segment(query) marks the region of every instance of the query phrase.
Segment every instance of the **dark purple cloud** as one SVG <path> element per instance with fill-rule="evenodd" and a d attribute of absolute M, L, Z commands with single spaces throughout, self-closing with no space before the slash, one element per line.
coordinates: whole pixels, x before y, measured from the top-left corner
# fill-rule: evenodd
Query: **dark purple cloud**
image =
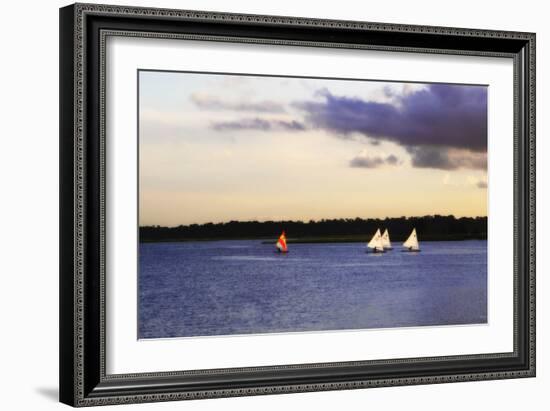
<path fill-rule="evenodd" d="M 223 110 L 244 111 L 248 111 L 260 113 L 280 113 L 285 112 L 283 105 L 272 101 L 267 100 L 255 102 L 251 102 L 235 101 L 235 102 L 223 100 L 215 96 L 199 94 L 191 94 L 191 99 L 195 105 L 202 109 L 211 110 Z"/>
<path fill-rule="evenodd" d="M 252 118 L 250 119 L 242 119 L 234 121 L 216 122 L 212 124 L 212 128 L 218 131 L 250 130 L 269 131 L 275 130 L 292 131 L 302 131 L 306 129 L 303 123 L 293 120 L 289 121 L 283 120 L 271 120 L 259 118 Z"/>
<path fill-rule="evenodd" d="M 395 155 L 391 154 L 386 157 L 376 156 L 369 156 L 362 154 L 350 160 L 350 167 L 357 168 L 376 168 L 385 165 L 396 165 L 400 163 L 400 161 Z"/>
<path fill-rule="evenodd" d="M 353 97 L 335 96 L 327 90 L 322 90 L 317 93 L 325 99 L 321 102 L 310 101 L 294 103 L 296 107 L 304 112 L 308 124 L 315 128 L 325 129 L 342 138 L 349 138 L 358 133 L 368 137 L 371 144 L 375 144 L 380 141 L 391 141 L 405 147 L 411 155 L 411 162 L 414 167 L 451 170 L 461 168 L 486 169 L 487 133 L 487 88 L 483 86 L 432 84 L 426 88 L 399 97 L 389 88 L 384 89 L 385 96 L 393 98 L 393 103 L 380 103 Z M 354 159 L 349 165 L 356 167 Z"/>
<path fill-rule="evenodd" d="M 326 101 L 320 102 L 302 102 L 293 104 L 305 112 L 307 120 L 315 127 L 329 130 L 343 137 L 347 137 L 352 133 L 359 133 L 370 137 L 393 141 L 404 146 L 435 146 L 459 148 L 475 151 L 487 151 L 487 89 L 483 86 L 475 86 L 431 84 L 428 88 L 410 93 L 396 99 L 396 104 L 367 101 L 357 98 L 333 95 L 327 90 L 321 92 Z"/>

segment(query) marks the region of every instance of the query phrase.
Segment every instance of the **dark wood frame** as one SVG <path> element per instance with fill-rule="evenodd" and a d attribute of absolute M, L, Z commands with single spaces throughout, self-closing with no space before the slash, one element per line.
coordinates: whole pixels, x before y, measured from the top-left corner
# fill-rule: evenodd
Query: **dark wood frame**
<path fill-rule="evenodd" d="M 82 4 L 76 4 L 60 9 L 60 266 L 60 401 L 71 405 L 80 406 L 311 391 L 525 377 L 535 376 L 535 33 L 526 33 L 296 18 Z M 507 353 L 395 360 L 358 361 L 341 363 L 289 365 L 196 371 L 192 370 L 128 375 L 106 375 L 105 368 L 104 234 L 105 230 L 104 188 L 105 182 L 104 122 L 105 38 L 112 35 L 175 38 L 195 38 L 207 40 L 329 47 L 506 57 L 514 60 L 514 220 L 514 288 L 514 352 Z"/>

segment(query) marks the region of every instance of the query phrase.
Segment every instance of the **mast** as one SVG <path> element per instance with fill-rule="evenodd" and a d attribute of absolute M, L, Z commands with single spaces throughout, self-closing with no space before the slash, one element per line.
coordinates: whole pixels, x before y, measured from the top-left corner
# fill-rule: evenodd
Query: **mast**
<path fill-rule="evenodd" d="M 411 251 L 418 251 L 419 249 L 419 245 L 415 227 L 413 229 L 410 235 L 407 240 L 403 243 L 403 247 L 404 247 Z"/>

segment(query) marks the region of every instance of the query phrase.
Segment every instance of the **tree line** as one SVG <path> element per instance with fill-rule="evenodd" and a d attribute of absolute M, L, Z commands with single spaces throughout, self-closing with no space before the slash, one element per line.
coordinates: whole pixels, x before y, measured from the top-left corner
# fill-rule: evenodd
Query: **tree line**
<path fill-rule="evenodd" d="M 227 239 L 276 239 L 284 229 L 290 241 L 294 239 L 299 240 L 330 238 L 343 240 L 358 241 L 371 237 L 378 228 L 382 230 L 388 229 L 393 241 L 403 241 L 415 227 L 421 241 L 481 239 L 487 239 L 487 217 L 465 217 L 457 218 L 452 215 L 447 216 L 431 215 L 431 216 L 376 219 L 349 218 L 345 219 L 328 219 L 304 221 L 232 221 L 220 223 L 213 223 L 182 225 L 176 227 L 144 226 L 139 228 L 140 242 L 156 242 Z"/>

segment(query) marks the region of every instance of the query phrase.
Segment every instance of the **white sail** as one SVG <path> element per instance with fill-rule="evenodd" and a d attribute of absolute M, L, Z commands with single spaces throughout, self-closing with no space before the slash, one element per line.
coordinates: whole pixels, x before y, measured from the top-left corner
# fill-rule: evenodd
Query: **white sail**
<path fill-rule="evenodd" d="M 410 235 L 407 240 L 403 243 L 403 247 L 404 247 L 411 250 L 419 250 L 419 245 L 417 236 L 416 231 L 414 228 L 412 232 Z"/>
<path fill-rule="evenodd" d="M 384 250 L 382 239 L 382 237 L 379 229 L 378 229 L 370 241 L 367 245 L 368 248 L 372 248 L 375 251 L 379 251 L 383 252 Z"/>
<path fill-rule="evenodd" d="M 390 249 L 392 248 L 388 230 L 386 228 L 382 236 L 382 240 L 383 248 L 386 249 Z"/>

